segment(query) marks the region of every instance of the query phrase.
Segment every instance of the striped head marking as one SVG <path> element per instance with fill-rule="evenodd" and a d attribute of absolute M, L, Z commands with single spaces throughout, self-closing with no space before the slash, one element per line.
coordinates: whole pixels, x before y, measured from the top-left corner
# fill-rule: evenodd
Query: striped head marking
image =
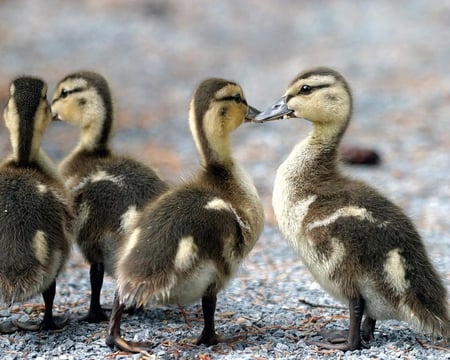
<path fill-rule="evenodd" d="M 18 163 L 30 161 L 32 156 L 38 152 L 43 134 L 51 120 L 51 113 L 49 104 L 47 100 L 47 84 L 41 79 L 29 76 L 25 76 L 14 79 L 10 86 L 10 96 L 4 111 L 4 116 L 6 125 L 10 132 L 12 146 L 17 157 Z"/>
<path fill-rule="evenodd" d="M 55 118 L 71 123 L 82 128 L 91 126 L 93 121 L 101 121 L 112 117 L 113 109 L 111 92 L 108 84 L 105 78 L 97 73 L 86 71 L 80 71 L 68 75 L 58 83 L 52 101 L 52 110 Z"/>
<path fill-rule="evenodd" d="M 213 151 L 210 146 L 217 144 L 228 138 L 228 135 L 243 123 L 249 108 L 242 89 L 239 85 L 234 82 L 222 79 L 215 78 L 211 78 L 200 83 L 195 92 L 191 102 L 189 119 L 191 131 L 194 137 L 198 150 L 208 158 Z"/>
<path fill-rule="evenodd" d="M 319 123 L 328 124 L 333 122 L 346 123 L 350 117 L 352 109 L 352 95 L 348 84 L 341 74 L 329 68 L 316 68 L 299 74 L 291 83 L 284 95 L 288 108 L 294 111 L 293 116 L 305 119 L 315 123 Z"/>

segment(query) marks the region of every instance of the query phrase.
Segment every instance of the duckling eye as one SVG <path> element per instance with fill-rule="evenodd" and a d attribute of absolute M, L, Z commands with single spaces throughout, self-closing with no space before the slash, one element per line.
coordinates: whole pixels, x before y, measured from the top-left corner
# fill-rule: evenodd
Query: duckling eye
<path fill-rule="evenodd" d="M 237 103 L 239 103 L 243 102 L 243 100 L 240 94 L 237 94 L 233 96 L 233 100 Z"/>
<path fill-rule="evenodd" d="M 299 94 L 301 94 L 306 95 L 311 93 L 313 88 L 309 85 L 303 85 L 300 89 Z"/>
<path fill-rule="evenodd" d="M 61 98 L 63 98 L 67 97 L 70 92 L 70 91 L 66 89 L 62 89 L 60 95 Z"/>

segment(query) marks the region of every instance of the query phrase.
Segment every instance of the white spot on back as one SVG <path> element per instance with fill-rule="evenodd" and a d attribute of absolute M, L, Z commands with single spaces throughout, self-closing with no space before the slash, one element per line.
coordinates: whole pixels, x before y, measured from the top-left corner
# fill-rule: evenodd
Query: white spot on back
<path fill-rule="evenodd" d="M 48 259 L 48 246 L 46 238 L 46 234 L 42 231 L 41 230 L 37 230 L 33 239 L 32 243 L 34 254 L 39 263 L 43 265 L 47 263 Z"/>
<path fill-rule="evenodd" d="M 179 243 L 174 263 L 175 269 L 181 271 L 189 269 L 194 263 L 197 259 L 197 247 L 194 242 L 194 238 L 192 236 L 188 236 L 181 239 Z"/>
<path fill-rule="evenodd" d="M 89 218 L 90 210 L 89 206 L 86 202 L 82 202 L 78 208 L 77 210 L 77 214 L 76 219 L 73 226 L 74 230 L 74 238 L 77 239 L 80 231 L 86 223 Z"/>
<path fill-rule="evenodd" d="M 44 194 L 48 191 L 48 187 L 44 184 L 39 183 L 37 186 L 38 191 L 42 194 Z"/>
<path fill-rule="evenodd" d="M 307 225 L 307 230 L 311 230 L 317 227 L 330 225 L 340 218 L 343 217 L 355 217 L 361 220 L 366 220 L 373 223 L 378 222 L 367 209 L 354 206 L 347 206 L 339 209 L 324 219 L 318 220 L 312 222 Z"/>
<path fill-rule="evenodd" d="M 137 222 L 140 213 L 136 210 L 136 206 L 135 205 L 131 205 L 126 212 L 122 214 L 120 224 L 120 231 L 124 233 L 125 233 L 132 230 L 130 229 L 133 229 Z"/>
<path fill-rule="evenodd" d="M 90 179 L 92 182 L 105 181 L 110 181 L 120 186 L 123 186 L 124 182 L 124 177 L 123 175 L 117 176 L 109 174 L 105 171 L 101 170 L 96 173 L 90 175 Z"/>
<path fill-rule="evenodd" d="M 403 294 L 409 286 L 408 282 L 405 278 L 405 274 L 404 259 L 400 254 L 398 248 L 388 251 L 386 262 L 384 264 L 384 272 L 386 276 L 387 281 L 391 286 L 395 292 L 399 295 Z"/>
<path fill-rule="evenodd" d="M 71 188 L 71 191 L 74 192 L 81 190 L 83 187 L 90 183 L 93 183 L 101 181 L 109 181 L 121 187 L 124 186 L 125 178 L 123 175 L 117 176 L 109 174 L 105 171 L 104 170 L 100 170 L 84 178 L 76 185 Z M 67 183 L 70 181 L 68 180 L 65 182 Z"/>
<path fill-rule="evenodd" d="M 137 244 L 140 237 L 141 229 L 138 227 L 131 232 L 130 236 L 127 237 L 124 249 L 120 257 L 122 259 L 126 259 L 133 250 L 134 248 Z"/>
<path fill-rule="evenodd" d="M 206 204 L 204 208 L 206 209 L 215 210 L 230 210 L 230 207 L 228 203 L 222 199 L 217 197 L 215 198 L 214 198 Z"/>

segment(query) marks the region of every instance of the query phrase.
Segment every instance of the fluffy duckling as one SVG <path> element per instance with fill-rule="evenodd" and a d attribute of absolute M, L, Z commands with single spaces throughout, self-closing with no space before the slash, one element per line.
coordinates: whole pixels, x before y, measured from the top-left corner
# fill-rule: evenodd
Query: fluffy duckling
<path fill-rule="evenodd" d="M 59 169 L 66 182 L 66 187 L 73 193 L 77 217 L 74 227 L 75 239 L 90 267 L 91 294 L 89 312 L 81 319 L 90 322 L 99 322 L 109 319 L 100 305 L 100 296 L 105 271 L 114 278 L 115 270 L 116 256 L 124 241 L 124 235 L 132 226 L 139 212 L 146 202 L 156 198 L 168 189 L 167 183 L 151 168 L 131 158 L 115 155 L 109 147 L 114 118 L 112 96 L 106 79 L 98 73 L 83 71 L 70 74 L 58 83 L 52 102 L 52 110 L 55 118 L 77 126 L 82 130 L 78 146 L 61 162 Z"/>
<path fill-rule="evenodd" d="M 10 135 L 13 152 L 12 156 L 0 165 L 0 249 L 0 302 L 9 306 L 15 302 L 23 302 L 41 292 L 45 303 L 44 319 L 38 324 L 15 322 L 16 327 L 28 330 L 54 330 L 63 328 L 66 319 L 59 321 L 54 317 L 52 311 L 56 285 L 56 277 L 67 260 L 71 246 L 70 235 L 71 211 L 62 180 L 58 177 L 56 167 L 40 148 L 42 136 L 51 121 L 51 110 L 46 98 L 47 86 L 41 79 L 30 77 L 20 77 L 11 82 L 9 99 L 4 111 L 4 117 Z M 1 326 L 2 332 L 11 332 L 18 329 L 11 324 Z"/>
<path fill-rule="evenodd" d="M 349 86 L 340 74 L 328 68 L 318 68 L 301 73 L 291 83 L 282 99 L 255 118 L 260 121 L 285 117 L 302 118 L 313 122 L 313 129 L 307 138 L 296 145 L 288 157 L 277 170 L 273 193 L 273 208 L 281 231 L 321 286 L 338 300 L 348 302 L 350 311 L 350 327 L 346 343 L 318 343 L 321 347 L 343 350 L 360 349 L 365 342 L 373 339 L 376 319 L 398 319 L 438 336 L 448 338 L 450 326 L 446 289 L 429 259 L 421 238 L 410 220 L 403 211 L 370 186 L 360 181 L 348 178 L 339 171 L 337 157 L 337 148 L 350 120 L 352 109 L 352 97 Z M 361 328 L 363 313 L 366 317 Z"/>
<path fill-rule="evenodd" d="M 246 118 L 255 114 L 254 109 L 248 106 L 241 88 L 237 83 L 213 77 L 202 82 L 195 91 L 190 107 L 189 120 L 191 131 L 201 158 L 201 169 L 192 180 L 179 185 L 145 208 L 122 253 L 118 265 L 117 289 L 110 321 L 109 335 L 105 342 L 110 346 L 116 345 L 123 350 L 135 352 L 143 350 L 151 344 L 127 341 L 120 337 L 120 325 L 122 313 L 125 306 L 140 306 L 151 300 L 164 304 L 189 304 L 201 298 L 204 317 L 204 328 L 196 343 L 210 345 L 218 343 L 222 338 L 215 331 L 214 316 L 218 292 L 226 285 L 238 268 L 241 262 L 254 246 L 262 231 L 264 219 L 263 208 L 254 185 L 245 171 L 231 156 L 229 136 Z"/>

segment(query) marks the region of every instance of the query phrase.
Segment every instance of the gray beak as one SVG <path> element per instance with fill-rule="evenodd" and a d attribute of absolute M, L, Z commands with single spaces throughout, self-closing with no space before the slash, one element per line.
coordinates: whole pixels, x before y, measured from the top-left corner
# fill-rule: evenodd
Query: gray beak
<path fill-rule="evenodd" d="M 248 111 L 245 117 L 245 122 L 253 122 L 254 118 L 259 114 L 262 112 L 252 106 L 248 106 Z"/>
<path fill-rule="evenodd" d="M 292 115 L 294 111 L 288 108 L 286 100 L 286 97 L 283 97 L 267 108 L 262 112 L 255 116 L 254 121 L 263 123 L 262 122 L 280 119 L 286 116 Z"/>

